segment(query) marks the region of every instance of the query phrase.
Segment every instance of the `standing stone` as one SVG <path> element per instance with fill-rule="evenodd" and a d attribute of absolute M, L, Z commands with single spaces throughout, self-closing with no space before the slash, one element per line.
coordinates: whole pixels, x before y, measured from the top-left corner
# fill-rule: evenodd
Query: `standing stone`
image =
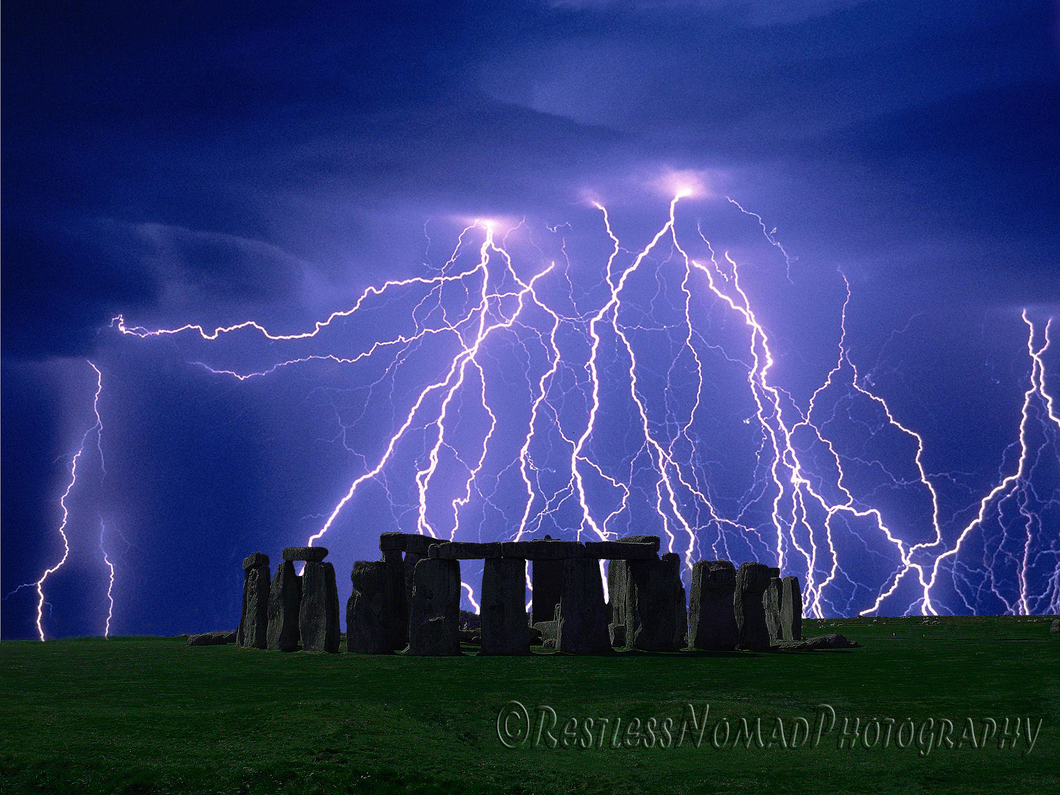
<path fill-rule="evenodd" d="M 459 561 L 451 559 L 423 558 L 416 564 L 413 576 L 413 591 L 410 606 L 409 633 L 409 654 L 417 656 L 456 656 L 461 654 L 459 639 L 459 612 L 461 583 Z"/>
<path fill-rule="evenodd" d="M 335 653 L 339 651 L 340 632 L 339 619 L 339 604 L 335 574 L 333 566 L 330 562 L 307 562 L 302 577 L 302 594 L 299 617 L 299 630 L 303 650 Z"/>
<path fill-rule="evenodd" d="M 631 585 L 630 560 L 616 559 L 608 562 L 607 580 L 608 588 L 608 605 L 610 622 L 615 624 L 626 625 L 629 619 L 629 602 Z"/>
<path fill-rule="evenodd" d="M 631 593 L 631 582 L 630 565 L 632 561 L 627 559 L 611 559 L 608 564 L 608 601 L 610 623 L 629 625 L 629 612 Z M 631 535 L 619 538 L 617 544 L 629 543 L 627 544 L 648 545 L 651 559 L 657 559 L 657 554 L 660 547 L 660 540 L 659 536 L 643 535 Z"/>
<path fill-rule="evenodd" d="M 328 553 L 328 549 L 323 547 L 288 547 L 283 550 L 282 555 L 284 561 L 292 562 L 296 561 L 313 562 L 322 562 Z"/>
<path fill-rule="evenodd" d="M 564 561 L 562 595 L 557 613 L 557 634 L 556 647 L 559 651 L 576 654 L 595 654 L 611 652 L 606 602 L 604 602 L 599 560 L 590 558 L 573 558 Z"/>
<path fill-rule="evenodd" d="M 564 559 L 554 560 L 536 560 L 532 562 L 532 587 L 531 602 L 532 624 L 555 620 L 555 611 L 563 591 L 564 575 Z"/>
<path fill-rule="evenodd" d="M 681 557 L 675 553 L 667 553 L 662 556 L 662 560 L 670 560 L 672 569 L 671 577 L 674 590 L 673 608 L 675 612 L 675 628 L 674 645 L 676 649 L 682 649 L 687 646 L 688 628 L 687 595 L 681 576 Z"/>
<path fill-rule="evenodd" d="M 388 591 L 390 578 L 390 567 L 386 561 L 356 561 L 351 572 L 352 592 L 347 604 L 346 618 L 347 624 L 347 648 L 349 652 L 369 654 L 388 654 L 393 652 L 392 634 L 389 619 Z"/>
<path fill-rule="evenodd" d="M 795 641 L 802 639 L 802 604 L 801 591 L 798 578 L 794 575 L 782 578 L 781 623 L 784 640 Z"/>
<path fill-rule="evenodd" d="M 740 638 L 734 611 L 734 597 L 736 586 L 736 569 L 731 561 L 721 560 L 717 561 L 700 561 L 693 565 L 691 591 L 689 602 L 689 646 L 693 648 L 715 650 L 734 650 Z"/>
<path fill-rule="evenodd" d="M 245 573 L 244 580 L 243 610 L 237 633 L 237 644 L 247 648 L 267 648 L 268 607 L 270 586 L 270 572 L 268 556 L 261 553 L 255 553 L 245 559 L 243 563 Z"/>
<path fill-rule="evenodd" d="M 770 647 L 769 633 L 766 621 L 763 596 L 772 578 L 774 569 L 763 564 L 752 562 L 742 563 L 737 572 L 734 599 L 734 610 L 739 636 L 738 648 L 756 651 L 768 651 Z"/>
<path fill-rule="evenodd" d="M 408 613 L 409 601 L 405 581 L 404 565 L 401 552 L 394 550 L 383 551 L 383 561 L 386 565 L 386 604 L 387 614 L 386 619 L 390 637 L 391 650 L 403 650 L 408 644 Z"/>
<path fill-rule="evenodd" d="M 411 613 L 411 604 L 414 588 L 414 571 L 419 562 L 427 558 L 427 554 L 421 555 L 417 553 L 406 551 L 403 559 L 406 599 L 409 605 L 410 615 Z"/>
<path fill-rule="evenodd" d="M 790 640 L 783 636 L 782 619 L 782 580 L 778 577 L 772 577 L 768 586 L 763 595 L 763 607 L 771 645 L 775 645 L 784 640 Z"/>
<path fill-rule="evenodd" d="M 530 653 L 530 636 L 525 607 L 525 589 L 526 561 L 520 559 L 498 558 L 487 558 L 484 562 L 481 593 L 481 655 L 524 655 Z"/>
<path fill-rule="evenodd" d="M 270 590 L 268 614 L 268 639 L 267 644 L 269 649 L 287 652 L 297 651 L 299 646 L 299 621 L 302 592 L 302 579 L 297 575 L 294 562 L 284 561 L 278 567 Z"/>
<path fill-rule="evenodd" d="M 684 590 L 680 580 L 680 557 L 673 553 L 668 553 L 660 560 L 632 560 L 628 562 L 629 572 L 629 588 L 626 606 L 626 638 L 628 645 L 634 648 L 651 651 L 676 651 L 683 643 L 687 618 L 684 601 Z"/>
<path fill-rule="evenodd" d="M 1054 619 L 1051 624 L 1050 629 L 1050 633 L 1060 635 L 1060 619 Z"/>

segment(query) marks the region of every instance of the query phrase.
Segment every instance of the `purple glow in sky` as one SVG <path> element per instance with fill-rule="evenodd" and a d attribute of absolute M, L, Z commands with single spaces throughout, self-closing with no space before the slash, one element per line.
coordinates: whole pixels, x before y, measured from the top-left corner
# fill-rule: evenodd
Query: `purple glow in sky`
<path fill-rule="evenodd" d="M 801 578 L 810 615 L 1060 612 L 1060 247 L 1048 219 L 1060 217 L 1060 88 L 1054 3 L 966 3 L 526 3 L 508 5 L 264 6 L 252 15 L 202 4 L 198 12 L 120 4 L 57 15 L 41 9 L 6 9 L 3 48 L 2 516 L 2 638 L 195 632 L 235 625 L 243 556 L 320 538 L 340 573 L 377 554 L 378 533 L 398 529 L 466 540 L 656 533 L 685 559 L 763 560 Z M 479 573 L 465 565 L 469 607 Z"/>

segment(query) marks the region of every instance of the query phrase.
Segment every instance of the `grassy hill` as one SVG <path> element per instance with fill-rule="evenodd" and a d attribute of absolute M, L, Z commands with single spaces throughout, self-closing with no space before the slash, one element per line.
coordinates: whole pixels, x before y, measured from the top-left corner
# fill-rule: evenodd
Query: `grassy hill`
<path fill-rule="evenodd" d="M 479 658 L 470 645 L 462 658 L 423 658 L 264 652 L 225 646 L 188 648 L 180 638 L 128 638 L 9 642 L 0 646 L 0 792 L 257 793 L 374 792 L 866 792 L 876 793 L 997 791 L 1060 792 L 1060 636 L 1049 635 L 1049 618 L 956 617 L 807 621 L 805 635 L 840 632 L 864 645 L 857 650 L 771 653 L 619 653 L 604 657 L 575 657 L 540 651 L 528 658 Z"/>

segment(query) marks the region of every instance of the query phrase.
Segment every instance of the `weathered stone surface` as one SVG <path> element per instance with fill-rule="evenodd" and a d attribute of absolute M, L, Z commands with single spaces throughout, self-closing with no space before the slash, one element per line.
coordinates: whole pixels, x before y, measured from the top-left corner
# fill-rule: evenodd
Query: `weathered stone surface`
<path fill-rule="evenodd" d="M 242 565 L 244 570 L 260 566 L 268 566 L 270 562 L 268 555 L 260 552 L 255 552 L 244 559 Z"/>
<path fill-rule="evenodd" d="M 429 547 L 434 544 L 443 543 L 444 540 L 427 535 L 395 532 L 389 532 L 380 534 L 380 552 L 392 551 L 411 552 L 423 557 L 427 557 Z"/>
<path fill-rule="evenodd" d="M 609 618 L 612 623 L 623 624 L 629 627 L 629 608 L 631 593 L 630 564 L 627 559 L 611 559 L 608 564 L 608 596 Z M 618 539 L 617 543 L 647 544 L 657 554 L 660 547 L 660 540 L 659 536 L 643 535 L 630 535 Z M 627 630 L 627 640 L 629 634 Z"/>
<path fill-rule="evenodd" d="M 442 542 L 431 545 L 428 550 L 428 556 L 432 558 L 463 560 L 495 558 L 501 558 L 501 543 L 449 542 Z"/>
<path fill-rule="evenodd" d="M 307 562 L 302 577 L 302 596 L 299 617 L 299 631 L 303 651 L 319 651 L 334 653 L 339 651 L 340 632 L 339 619 L 339 603 L 334 568 L 330 562 Z"/>
<path fill-rule="evenodd" d="M 408 551 L 404 554 L 403 563 L 405 580 L 406 598 L 411 613 L 411 603 L 414 587 L 414 573 L 416 565 L 422 560 L 426 559 L 426 552 L 422 555 Z"/>
<path fill-rule="evenodd" d="M 385 561 L 355 561 L 351 572 L 352 592 L 348 600 L 346 612 L 347 632 L 347 651 L 354 653 L 373 654 L 388 654 L 393 652 L 391 629 L 388 620 L 388 603 L 389 567 Z"/>
<path fill-rule="evenodd" d="M 237 644 L 247 648 L 267 648 L 268 606 L 270 587 L 270 570 L 268 565 L 244 569 L 244 588 L 243 613 L 237 633 Z"/>
<path fill-rule="evenodd" d="M 779 641 L 791 639 L 783 637 L 781 616 L 782 610 L 782 582 L 780 578 L 774 576 L 763 595 L 763 608 L 771 645 L 775 645 Z"/>
<path fill-rule="evenodd" d="M 282 555 L 284 561 L 322 562 L 328 553 L 328 549 L 321 547 L 288 547 L 283 550 Z"/>
<path fill-rule="evenodd" d="M 620 542 L 643 543 L 649 544 L 653 546 L 653 551 L 658 553 L 661 547 L 661 540 L 659 536 L 651 535 L 630 535 L 616 539 Z"/>
<path fill-rule="evenodd" d="M 787 651 L 809 651 L 819 649 L 837 649 L 860 648 L 860 643 L 852 641 L 840 634 L 831 634 L 800 640 L 780 641 L 775 648 Z"/>
<path fill-rule="evenodd" d="M 554 620 L 556 608 L 561 596 L 563 587 L 563 560 L 538 560 L 531 563 L 532 587 L 531 602 L 532 622 L 535 626 L 540 623 Z"/>
<path fill-rule="evenodd" d="M 576 654 L 592 654 L 607 653 L 611 651 L 606 605 L 604 601 L 599 560 L 588 558 L 574 558 L 564 561 L 564 576 L 562 596 L 557 612 L 557 632 L 556 647 L 559 651 Z"/>
<path fill-rule="evenodd" d="M 612 647 L 626 647 L 626 629 L 625 625 L 613 623 L 609 625 L 609 633 Z"/>
<path fill-rule="evenodd" d="M 419 656 L 455 656 L 461 654 L 459 640 L 460 567 L 458 561 L 443 559 L 422 559 L 415 565 L 412 599 L 410 605 L 409 638 L 409 654 Z"/>
<path fill-rule="evenodd" d="M 595 542 L 585 542 L 586 556 L 602 559 L 654 559 L 658 557 L 658 544 L 653 545 L 649 543 L 613 541 L 599 541 Z"/>
<path fill-rule="evenodd" d="M 386 591 L 387 626 L 389 631 L 391 649 L 396 650 L 404 649 L 408 643 L 408 619 L 409 599 L 406 586 L 403 557 L 401 551 L 389 550 L 382 553 L 387 572 Z"/>
<path fill-rule="evenodd" d="M 406 534 L 405 541 L 405 551 L 425 558 L 428 556 L 430 546 L 440 543 L 438 539 L 427 535 L 419 534 Z"/>
<path fill-rule="evenodd" d="M 268 613 L 268 634 L 267 645 L 269 649 L 287 652 L 297 651 L 299 646 L 299 619 L 302 590 L 302 580 L 297 575 L 293 562 L 283 561 L 279 565 L 270 590 Z"/>
<path fill-rule="evenodd" d="M 380 535 L 379 547 L 381 552 L 393 551 L 404 552 L 406 548 L 406 544 L 405 540 L 406 534 L 398 532 L 387 532 Z"/>
<path fill-rule="evenodd" d="M 533 561 L 542 560 L 559 560 L 571 558 L 582 558 L 586 556 L 585 545 L 579 542 L 544 539 L 514 542 L 502 542 L 501 547 L 501 557 L 516 558 Z"/>
<path fill-rule="evenodd" d="M 242 647 L 245 645 L 245 625 L 247 609 L 248 583 L 249 575 L 248 570 L 244 569 L 244 586 L 242 595 L 241 610 L 236 632 L 236 645 Z"/>
<path fill-rule="evenodd" d="M 740 639 L 734 611 L 734 597 L 736 586 L 736 570 L 733 562 L 723 561 L 699 561 L 693 565 L 688 617 L 689 621 L 689 646 L 693 648 L 715 650 L 734 650 Z"/>
<path fill-rule="evenodd" d="M 687 594 L 681 578 L 681 557 L 676 553 L 668 553 L 661 556 L 663 561 L 669 560 L 672 567 L 673 584 L 675 591 L 675 600 L 674 604 L 676 632 L 674 638 L 675 649 L 682 649 L 687 646 L 688 626 L 687 601 Z"/>
<path fill-rule="evenodd" d="M 1051 624 L 1050 629 L 1050 634 L 1060 634 L 1060 619 L 1054 619 Z"/>
<path fill-rule="evenodd" d="M 481 592 L 481 638 L 483 655 L 524 655 L 530 653 L 530 637 L 525 604 L 526 580 L 526 561 L 519 559 L 507 559 L 490 557 L 484 561 Z"/>
<path fill-rule="evenodd" d="M 236 641 L 237 631 L 216 631 L 211 632 L 189 635 L 187 641 L 187 646 L 204 646 L 234 644 Z"/>
<path fill-rule="evenodd" d="M 537 631 L 543 640 L 555 639 L 558 629 L 558 622 L 554 620 L 548 621 L 538 622 L 533 625 L 533 629 Z"/>
<path fill-rule="evenodd" d="M 609 619 L 611 623 L 627 625 L 629 618 L 629 603 L 631 586 L 630 561 L 623 559 L 609 560 L 607 574 Z"/>
<path fill-rule="evenodd" d="M 766 622 L 763 595 L 773 576 L 774 568 L 755 562 L 748 562 L 740 565 L 736 575 L 736 587 L 734 597 L 734 611 L 739 634 L 738 648 L 764 652 L 770 648 L 769 632 Z"/>
<path fill-rule="evenodd" d="M 651 651 L 674 651 L 683 645 L 687 617 L 685 613 L 684 590 L 680 580 L 680 559 L 676 554 L 668 553 L 660 560 L 634 560 L 629 562 L 629 586 L 625 620 L 627 643 L 633 648 Z"/>
<path fill-rule="evenodd" d="M 782 578 L 781 615 L 781 627 L 783 640 L 794 641 L 802 640 L 802 600 L 799 580 L 795 575 Z"/>

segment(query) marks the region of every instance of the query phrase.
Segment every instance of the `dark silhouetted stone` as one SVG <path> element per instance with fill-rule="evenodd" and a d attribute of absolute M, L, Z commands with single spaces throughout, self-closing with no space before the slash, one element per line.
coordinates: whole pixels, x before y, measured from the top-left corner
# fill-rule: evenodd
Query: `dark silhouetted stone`
<path fill-rule="evenodd" d="M 481 634 L 483 655 L 521 655 L 530 653 L 530 637 L 526 614 L 525 596 L 526 588 L 526 561 L 517 559 L 487 558 L 484 562 L 481 593 Z"/>
<path fill-rule="evenodd" d="M 629 603 L 631 588 L 630 561 L 623 559 L 609 560 L 607 574 L 609 619 L 611 623 L 626 625 L 629 619 Z"/>
<path fill-rule="evenodd" d="M 270 590 L 268 614 L 268 636 L 267 645 L 269 649 L 287 652 L 297 651 L 299 646 L 299 621 L 302 587 L 302 582 L 296 573 L 294 563 L 283 560 L 279 565 Z"/>
<path fill-rule="evenodd" d="M 270 563 L 270 559 L 266 554 L 259 552 L 255 552 L 244 559 L 242 565 L 244 570 L 260 566 L 268 566 Z"/>
<path fill-rule="evenodd" d="M 608 585 L 608 603 L 610 623 L 627 625 L 627 641 L 629 638 L 629 609 L 631 594 L 631 587 L 630 562 L 626 559 L 611 559 L 608 565 L 607 581 Z M 659 536 L 643 535 L 631 535 L 618 539 L 617 543 L 629 543 L 649 546 L 656 556 L 660 547 L 660 540 Z"/>
<path fill-rule="evenodd" d="M 554 620 L 556 606 L 559 602 L 563 587 L 563 560 L 537 560 L 532 563 L 532 587 L 531 602 L 532 622 L 535 626 L 540 623 Z"/>
<path fill-rule="evenodd" d="M 355 561 L 351 572 L 352 592 L 348 600 L 346 613 L 347 629 L 347 650 L 354 653 L 373 654 L 388 654 L 394 652 L 389 622 L 387 598 L 389 567 L 385 561 Z"/>
<path fill-rule="evenodd" d="M 763 608 L 771 646 L 783 640 L 791 640 L 783 636 L 781 615 L 782 611 L 782 580 L 778 577 L 772 577 L 766 590 L 763 594 Z"/>
<path fill-rule="evenodd" d="M 244 569 L 244 589 L 243 612 L 237 632 L 237 644 L 247 648 L 267 648 L 268 606 L 270 587 L 270 570 L 267 564 Z"/>
<path fill-rule="evenodd" d="M 321 547 L 288 547 L 283 550 L 282 555 L 284 561 L 293 561 L 320 562 L 324 560 L 328 553 L 328 549 Z"/>
<path fill-rule="evenodd" d="M 701 561 L 693 564 L 689 610 L 689 646 L 693 648 L 715 650 L 734 650 L 739 642 L 739 633 L 734 612 L 734 598 L 736 586 L 736 570 L 733 562 L 723 561 Z"/>
<path fill-rule="evenodd" d="M 539 622 L 533 625 L 533 630 L 537 631 L 541 637 L 542 641 L 551 639 L 554 640 L 558 630 L 558 623 L 554 620 L 549 621 Z"/>
<path fill-rule="evenodd" d="M 461 584 L 459 562 L 453 559 L 421 559 L 416 565 L 413 576 L 413 591 L 410 606 L 409 635 L 409 654 L 419 656 L 455 656 L 461 654 L 459 642 L 459 611 Z"/>
<path fill-rule="evenodd" d="M 741 564 L 736 575 L 736 586 L 734 598 L 734 611 L 739 634 L 739 648 L 757 651 L 768 651 L 771 645 L 766 621 L 763 596 L 773 576 L 774 569 L 761 563 L 749 562 Z"/>
<path fill-rule="evenodd" d="M 388 532 L 380 534 L 380 540 L 379 547 L 381 552 L 393 551 L 404 552 L 406 548 L 406 542 L 405 540 L 406 534 L 397 532 Z"/>
<path fill-rule="evenodd" d="M 339 652 L 340 631 L 339 618 L 339 603 L 334 569 L 331 563 L 323 562 L 307 562 L 302 577 L 302 594 L 299 617 L 299 631 L 303 651 Z"/>
<path fill-rule="evenodd" d="M 236 642 L 237 631 L 216 631 L 211 632 L 189 635 L 187 641 L 187 646 L 206 646 L 232 644 Z"/>
<path fill-rule="evenodd" d="M 781 624 L 782 636 L 784 640 L 795 641 L 802 639 L 802 600 L 799 580 L 795 575 L 782 578 L 781 613 Z"/>
<path fill-rule="evenodd" d="M 613 623 L 609 625 L 609 633 L 612 647 L 626 647 L 626 629 L 625 625 Z"/>
<path fill-rule="evenodd" d="M 604 601 L 599 561 L 591 558 L 576 558 L 564 561 L 564 575 L 562 595 L 557 613 L 557 630 L 556 647 L 559 651 L 575 654 L 593 654 L 611 652 L 606 605 Z"/>
<path fill-rule="evenodd" d="M 627 642 L 630 647 L 650 651 L 675 651 L 683 645 L 686 621 L 683 587 L 680 578 L 680 559 L 676 554 L 668 553 L 660 560 L 632 560 L 628 562 L 629 573 L 625 621 Z"/>
<path fill-rule="evenodd" d="M 501 544 L 501 556 L 534 561 L 543 560 L 561 560 L 571 558 L 582 558 L 586 556 L 585 546 L 580 542 L 545 539 L 536 539 L 531 541 L 505 542 Z"/>
<path fill-rule="evenodd" d="M 405 539 L 405 551 L 425 558 L 429 553 L 429 547 L 436 544 L 440 543 L 440 540 L 431 536 L 420 534 L 406 534 Z"/>
<path fill-rule="evenodd" d="M 631 535 L 618 538 L 617 542 L 626 542 L 651 545 L 655 553 L 659 553 L 661 546 L 661 540 L 659 536 L 651 535 Z"/>
<path fill-rule="evenodd" d="M 497 542 L 489 543 L 459 542 L 442 542 L 431 545 L 428 550 L 428 556 L 432 558 L 454 559 L 458 560 L 496 558 L 501 557 L 501 544 Z"/>
<path fill-rule="evenodd" d="M 602 541 L 598 542 L 585 542 L 585 548 L 587 556 L 602 559 L 654 559 L 658 557 L 658 544 L 635 542 L 609 541 Z"/>
<path fill-rule="evenodd" d="M 382 553 L 387 572 L 386 591 L 387 626 L 389 632 L 391 649 L 396 650 L 404 649 L 408 644 L 408 620 L 409 598 L 406 586 L 403 557 L 401 551 L 389 550 Z"/>
<path fill-rule="evenodd" d="M 411 603 L 414 587 L 414 573 L 416 565 L 422 560 L 426 559 L 426 555 L 421 555 L 411 552 L 405 552 L 403 562 L 405 581 L 406 598 L 409 605 L 409 610 L 411 614 Z"/>

